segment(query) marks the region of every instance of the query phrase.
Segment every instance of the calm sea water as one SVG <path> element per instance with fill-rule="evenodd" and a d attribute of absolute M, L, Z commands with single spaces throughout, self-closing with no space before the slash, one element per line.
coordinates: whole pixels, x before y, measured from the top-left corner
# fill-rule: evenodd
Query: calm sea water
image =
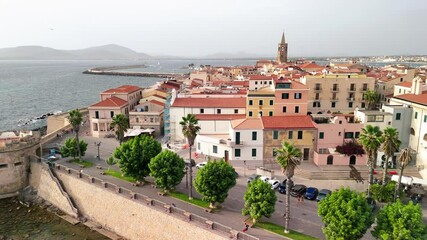
<path fill-rule="evenodd" d="M 183 73 L 188 72 L 188 64 L 192 63 L 196 66 L 209 64 L 215 66 L 247 65 L 254 64 L 255 60 L 156 60 L 150 61 L 0 61 L 0 131 L 28 128 L 29 129 L 43 125 L 45 121 L 35 121 L 27 126 L 23 124 L 46 113 L 58 111 L 67 111 L 71 109 L 85 107 L 99 101 L 99 93 L 107 89 L 126 84 L 130 84 L 145 87 L 152 86 L 155 82 L 163 80 L 158 78 L 151 78 L 95 75 L 81 74 L 85 70 L 94 67 L 130 65 L 144 64 L 149 67 L 142 69 L 135 69 L 131 71 L 166 72 L 172 72 Z"/>

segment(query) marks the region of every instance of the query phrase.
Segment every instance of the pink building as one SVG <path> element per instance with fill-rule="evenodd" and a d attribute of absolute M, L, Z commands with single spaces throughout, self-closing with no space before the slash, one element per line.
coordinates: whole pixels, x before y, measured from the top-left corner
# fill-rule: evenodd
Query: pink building
<path fill-rule="evenodd" d="M 322 165 L 365 165 L 367 160 L 366 155 L 356 155 L 346 156 L 335 151 L 336 147 L 346 142 L 348 142 L 358 138 L 364 126 L 363 123 L 355 123 L 353 115 L 338 115 L 334 116 L 329 114 L 312 114 L 313 121 L 318 131 L 317 142 L 317 146 L 314 155 L 314 163 L 319 166 Z"/>
<path fill-rule="evenodd" d="M 275 93 L 274 115 L 275 116 L 303 115 L 307 115 L 307 111 L 308 87 L 303 84 L 298 82 L 282 78 L 275 81 L 274 86 Z"/>

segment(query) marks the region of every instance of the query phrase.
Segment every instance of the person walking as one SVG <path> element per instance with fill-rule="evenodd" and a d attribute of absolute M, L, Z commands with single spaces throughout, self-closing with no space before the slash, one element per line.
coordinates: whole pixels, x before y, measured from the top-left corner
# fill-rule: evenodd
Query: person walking
<path fill-rule="evenodd" d="M 246 222 L 245 224 L 245 228 L 241 231 L 244 232 L 248 231 L 249 226 Z"/>

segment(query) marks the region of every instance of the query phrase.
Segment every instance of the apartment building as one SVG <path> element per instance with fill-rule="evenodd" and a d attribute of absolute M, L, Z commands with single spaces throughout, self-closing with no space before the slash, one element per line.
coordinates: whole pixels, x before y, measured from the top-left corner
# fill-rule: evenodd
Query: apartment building
<path fill-rule="evenodd" d="M 150 100 L 152 101 L 147 101 L 140 104 L 135 107 L 135 110 L 129 113 L 129 118 L 130 128 L 135 129 L 153 129 L 154 133 L 153 135 L 157 137 L 163 133 L 164 124 L 164 120 L 163 116 L 165 104 L 156 100 Z"/>
<path fill-rule="evenodd" d="M 123 85 L 116 88 L 109 89 L 101 93 L 100 94 L 100 101 L 107 100 L 105 99 L 110 98 L 114 96 L 123 100 L 127 102 L 129 106 L 129 107 L 126 114 L 131 110 L 137 105 L 139 104 L 139 101 L 142 97 L 142 90 L 140 87 L 131 85 Z"/>

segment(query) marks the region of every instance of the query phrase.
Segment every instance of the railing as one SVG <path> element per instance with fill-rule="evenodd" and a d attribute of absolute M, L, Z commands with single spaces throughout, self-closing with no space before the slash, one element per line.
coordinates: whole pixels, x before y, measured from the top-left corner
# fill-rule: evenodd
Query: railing
<path fill-rule="evenodd" d="M 331 91 L 334 92 L 338 92 L 339 90 L 338 86 L 337 88 L 331 88 Z"/>
<path fill-rule="evenodd" d="M 348 92 L 355 92 L 356 90 L 356 88 L 347 88 Z"/>
<path fill-rule="evenodd" d="M 314 90 L 314 92 L 318 92 L 322 91 L 322 88 L 320 87 L 316 87 L 312 90 Z"/>
<path fill-rule="evenodd" d="M 330 100 L 333 101 L 338 101 L 339 100 L 338 97 L 331 97 Z"/>
<path fill-rule="evenodd" d="M 359 91 L 361 92 L 365 92 L 369 90 L 370 89 L 364 88 L 360 88 Z"/>
<path fill-rule="evenodd" d="M 160 211 L 174 216 L 197 224 L 205 227 L 212 230 L 216 231 L 221 234 L 225 234 L 235 239 L 244 240 L 260 240 L 256 237 L 233 229 L 232 228 L 216 222 L 214 222 L 204 217 L 186 211 L 177 207 L 172 206 L 158 200 L 154 199 L 142 194 L 133 192 L 132 190 L 122 187 L 116 185 L 91 176 L 74 169 L 72 169 L 60 164 L 55 164 L 53 170 L 64 173 L 67 175 L 71 175 L 86 181 L 99 187 L 104 188 L 122 196 L 127 197 L 137 202 L 146 206 L 150 206 Z"/>

